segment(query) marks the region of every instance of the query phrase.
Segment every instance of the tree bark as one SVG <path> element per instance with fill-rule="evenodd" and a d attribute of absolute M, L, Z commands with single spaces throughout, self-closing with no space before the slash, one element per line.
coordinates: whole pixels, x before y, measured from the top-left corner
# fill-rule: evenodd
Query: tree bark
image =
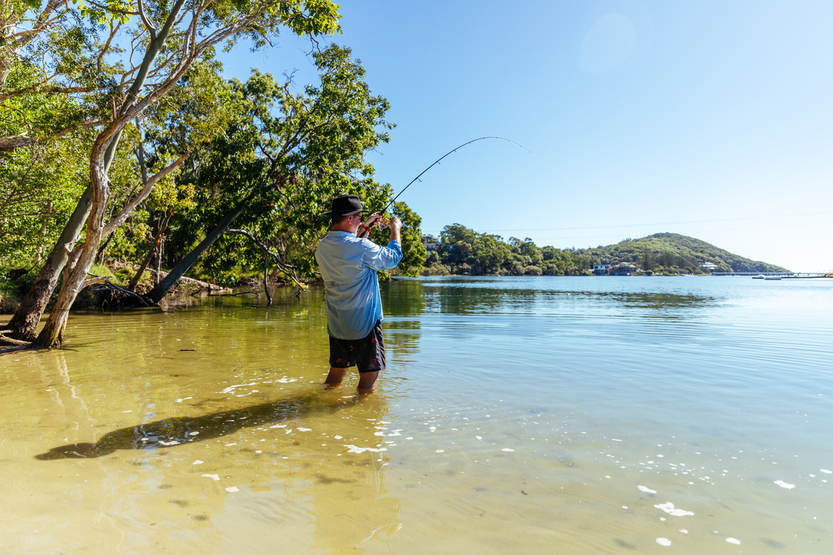
<path fill-rule="evenodd" d="M 38 142 L 36 138 L 22 135 L 15 135 L 17 136 L 0 137 L 0 152 L 12 152 L 17 149 L 26 146 L 30 146 Z"/>
<path fill-rule="evenodd" d="M 51 215 L 53 208 L 53 204 L 51 201 L 47 203 L 46 211 L 40 232 L 40 237 L 38 245 L 36 248 L 35 257 L 35 263 L 40 264 L 43 251 L 43 242 L 46 236 L 48 225 L 49 219 Z"/>
<path fill-rule="evenodd" d="M 87 274 L 94 261 L 104 230 L 103 220 L 110 195 L 109 182 L 106 172 L 104 152 L 111 138 L 103 134 L 94 144 L 91 159 L 91 179 L 92 201 L 91 210 L 87 219 L 86 237 L 75 263 L 65 272 L 62 286 L 55 304 L 44 327 L 33 343 L 33 347 L 46 348 L 59 347 L 63 340 L 63 334 L 71 307 L 80 291 L 87 285 Z"/>

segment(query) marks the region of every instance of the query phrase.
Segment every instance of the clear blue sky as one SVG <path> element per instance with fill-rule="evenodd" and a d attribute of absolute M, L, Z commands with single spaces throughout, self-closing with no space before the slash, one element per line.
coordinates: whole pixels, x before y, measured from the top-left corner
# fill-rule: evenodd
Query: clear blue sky
<path fill-rule="evenodd" d="M 676 2 L 645 0 L 576 1 L 522 0 L 512 3 L 489 0 L 399 2 L 391 0 L 345 1 L 341 7 L 343 34 L 332 38 L 363 61 L 372 91 L 391 101 L 392 140 L 370 156 L 379 181 L 390 183 L 396 193 L 435 160 L 459 144 L 481 136 L 504 136 L 531 151 L 501 140 L 478 141 L 447 158 L 399 197 L 423 217 L 422 231 L 437 235 L 446 224 L 459 223 L 476 230 L 562 248 L 606 245 L 663 231 L 693 236 L 740 255 L 802 271 L 833 271 L 833 1 L 718 1 Z M 279 75 L 297 68 L 296 82 L 314 79 L 308 43 L 288 36 L 268 50 L 251 53 L 241 48 L 226 58 L 226 75 L 247 78 L 250 66 Z"/>

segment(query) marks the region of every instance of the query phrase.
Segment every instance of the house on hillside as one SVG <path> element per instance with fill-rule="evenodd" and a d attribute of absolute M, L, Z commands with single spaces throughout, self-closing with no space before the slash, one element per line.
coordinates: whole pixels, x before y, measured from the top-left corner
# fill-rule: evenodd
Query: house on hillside
<path fill-rule="evenodd" d="M 715 270 L 718 266 L 717 265 L 713 263 L 708 262 L 706 263 L 701 264 L 701 268 L 705 269 L 706 270 L 711 271 Z"/>
<path fill-rule="evenodd" d="M 610 270 L 609 274 L 617 276 L 632 276 L 640 269 L 635 264 L 627 263 L 620 263 L 620 264 L 613 266 Z"/>
<path fill-rule="evenodd" d="M 607 275 L 612 265 L 610 264 L 594 264 L 592 270 L 595 275 Z"/>
<path fill-rule="evenodd" d="M 428 252 L 438 249 L 439 244 L 439 240 L 432 235 L 427 235 L 422 235 L 422 242 Z"/>

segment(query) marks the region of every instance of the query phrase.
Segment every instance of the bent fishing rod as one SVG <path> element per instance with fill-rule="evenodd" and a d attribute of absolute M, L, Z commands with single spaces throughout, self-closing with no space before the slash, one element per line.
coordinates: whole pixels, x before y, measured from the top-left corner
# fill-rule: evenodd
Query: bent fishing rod
<path fill-rule="evenodd" d="M 484 140 L 492 139 L 505 141 L 513 144 L 532 154 L 532 152 L 521 144 L 506 138 L 498 136 L 484 136 L 466 142 L 454 148 L 436 160 L 422 171 L 401 190 L 382 210 L 374 212 L 383 215 L 410 186 L 417 181 L 421 181 L 420 178 L 433 167 L 439 164 L 442 160 L 461 149 L 473 143 Z M 361 237 L 367 236 L 374 225 L 378 225 L 380 229 L 384 229 L 388 226 L 380 223 L 374 223 L 370 228 L 366 228 Z"/>

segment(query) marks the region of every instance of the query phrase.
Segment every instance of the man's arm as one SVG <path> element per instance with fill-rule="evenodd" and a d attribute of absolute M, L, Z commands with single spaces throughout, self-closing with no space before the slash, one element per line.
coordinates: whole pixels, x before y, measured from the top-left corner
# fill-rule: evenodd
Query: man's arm
<path fill-rule="evenodd" d="M 376 245 L 368 246 L 363 259 L 363 265 L 376 270 L 389 270 L 396 267 L 403 257 L 401 247 L 401 221 L 393 216 L 387 224 L 391 227 L 390 240 L 387 247 Z"/>
<path fill-rule="evenodd" d="M 390 227 L 391 232 L 390 235 L 390 241 L 397 241 L 401 244 L 401 232 L 400 234 L 401 226 L 401 222 L 396 216 L 392 216 L 388 224 Z"/>
<path fill-rule="evenodd" d="M 371 230 L 382 218 L 382 213 L 373 213 L 368 217 L 364 223 L 362 223 L 358 229 L 356 234 L 358 238 L 368 238 Z"/>

